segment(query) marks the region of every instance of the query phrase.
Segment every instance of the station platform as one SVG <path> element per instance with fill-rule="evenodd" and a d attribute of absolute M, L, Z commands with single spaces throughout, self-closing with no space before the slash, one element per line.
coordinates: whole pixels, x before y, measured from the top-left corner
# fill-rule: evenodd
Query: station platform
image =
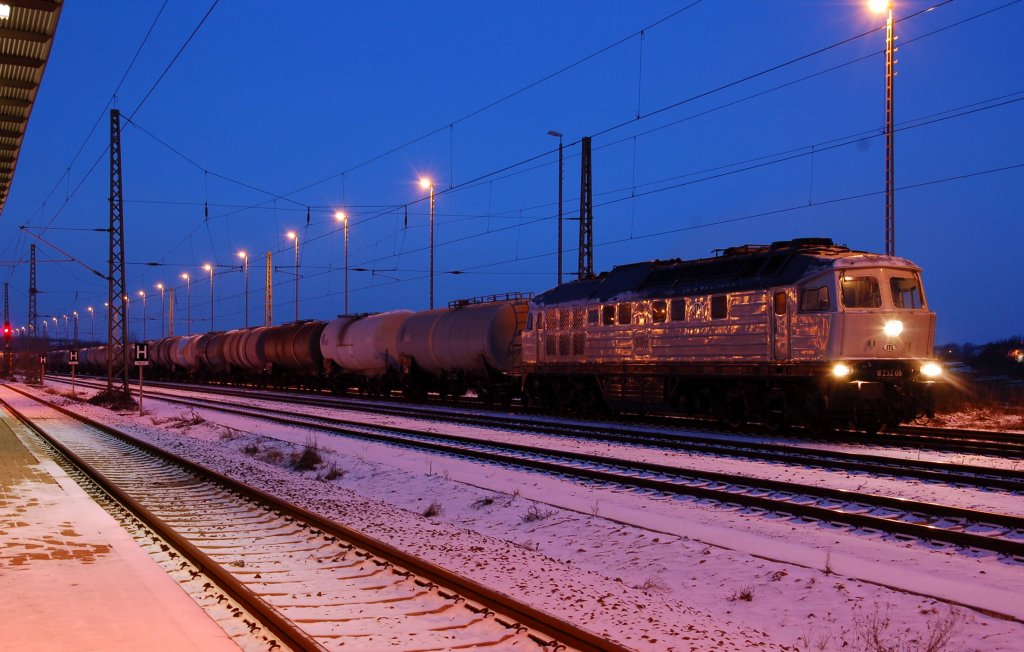
<path fill-rule="evenodd" d="M 0 407 L 0 611 L 2 649 L 24 651 L 239 650 L 238 646 L 138 545 L 127 532 L 32 442 L 11 415 Z"/>

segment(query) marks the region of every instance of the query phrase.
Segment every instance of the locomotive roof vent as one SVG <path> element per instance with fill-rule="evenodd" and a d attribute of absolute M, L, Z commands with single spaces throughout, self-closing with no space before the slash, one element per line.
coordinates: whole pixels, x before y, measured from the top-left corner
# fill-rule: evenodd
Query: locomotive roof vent
<path fill-rule="evenodd" d="M 786 248 L 807 248 L 830 247 L 836 246 L 831 238 L 797 238 L 792 240 L 772 242 L 771 250 Z"/>

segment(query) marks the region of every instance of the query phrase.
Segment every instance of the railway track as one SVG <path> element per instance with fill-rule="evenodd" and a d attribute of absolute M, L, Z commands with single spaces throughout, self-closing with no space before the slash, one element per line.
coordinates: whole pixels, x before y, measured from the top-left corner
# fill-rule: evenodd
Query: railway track
<path fill-rule="evenodd" d="M 206 399 L 159 397 L 165 400 L 183 405 L 335 434 L 552 474 L 594 484 L 654 492 L 667 496 L 712 500 L 723 505 L 736 506 L 748 513 L 787 514 L 794 518 L 966 548 L 991 551 L 1024 561 L 1024 518 L 877 495 L 656 464 L 644 463 L 514 444 L 496 443 L 473 438 L 386 426 L 376 426 L 319 416 L 296 416 L 292 410 L 245 406 L 235 403 Z"/>
<path fill-rule="evenodd" d="M 201 573 L 217 584 L 221 600 L 234 601 L 229 611 L 252 631 L 264 628 L 274 636 L 264 640 L 272 650 L 278 643 L 299 650 L 449 649 L 458 646 L 528 650 L 621 650 L 619 646 L 452 573 L 147 444 L 111 428 L 8 386 L 11 390 L 45 405 L 43 417 L 31 419 L 2 399 L 7 409 L 159 536 L 166 544 L 164 556 L 184 558 L 180 567 L 192 579 Z"/>
<path fill-rule="evenodd" d="M 489 411 L 482 413 L 467 405 L 459 406 L 454 412 L 451 405 L 425 405 L 421 403 L 396 403 L 378 399 L 368 399 L 284 390 L 259 390 L 219 385 L 199 385 L 156 381 L 146 383 L 146 387 L 173 389 L 261 400 L 284 399 L 293 404 L 324 408 L 349 409 L 384 415 L 443 420 L 448 423 L 514 430 L 530 430 L 537 433 L 588 437 L 588 433 L 599 432 L 603 438 L 640 436 L 653 439 L 716 443 L 721 441 L 717 431 L 710 422 L 672 417 L 645 417 L 638 426 L 634 419 L 627 422 L 600 421 L 596 431 L 593 420 L 575 424 L 569 419 L 538 414 L 508 413 Z M 921 426 L 902 426 L 900 432 L 870 436 L 854 432 L 837 433 L 834 437 L 814 437 L 800 431 L 784 433 L 786 438 L 802 439 L 826 444 L 847 443 L 876 447 L 897 448 L 1024 459 L 1024 434 L 940 428 Z M 765 450 L 787 450 L 788 446 L 749 443 Z M 697 428 L 680 433 L 681 426 Z M 57 376 L 64 382 L 71 376 Z M 758 437 L 765 433 L 747 433 Z"/>
<path fill-rule="evenodd" d="M 516 419 L 503 420 L 500 415 L 493 419 L 480 415 L 453 414 L 450 422 L 491 428 L 498 427 L 515 431 L 649 447 L 678 452 L 712 455 L 775 463 L 916 479 L 924 481 L 1024 493 L 1024 471 L 1001 469 L 954 463 L 915 460 L 857 453 L 849 453 L 759 442 L 730 441 L 719 438 L 688 434 L 684 437 L 674 433 L 621 428 L 585 427 L 574 424 Z M 313 399 L 288 395 L 282 399 L 288 402 L 320 408 L 334 408 L 333 401 Z M 342 426 L 365 426 L 363 421 L 332 417 L 326 422 Z M 242 404 L 228 401 L 218 402 L 206 398 L 190 406 L 215 405 L 234 407 Z M 261 393 L 240 394 L 228 391 L 225 395 L 254 400 L 269 400 Z M 167 394 L 159 390 L 150 394 L 168 400 L 188 398 Z M 273 413 L 290 416 L 293 411 L 270 409 Z M 384 414 L 398 416 L 410 416 L 391 409 Z M 433 419 L 445 417 L 430 409 L 428 416 Z M 424 411 L 414 409 L 411 416 L 422 417 Z M 417 430 L 412 430 L 411 434 L 422 434 Z"/>

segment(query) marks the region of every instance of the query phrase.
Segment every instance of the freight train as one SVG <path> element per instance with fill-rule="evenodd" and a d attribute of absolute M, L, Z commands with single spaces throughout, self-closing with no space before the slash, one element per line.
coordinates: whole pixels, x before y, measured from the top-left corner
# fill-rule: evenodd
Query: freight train
<path fill-rule="evenodd" d="M 161 339 L 150 343 L 151 372 L 162 377 L 261 385 L 359 390 L 382 396 L 399 390 L 409 396 L 458 396 L 471 391 L 489 402 L 519 397 L 524 404 L 582 413 L 607 410 L 680 413 L 717 419 L 734 427 L 753 421 L 773 429 L 786 423 L 817 429 L 847 424 L 871 432 L 933 414 L 933 387 L 943 371 L 931 358 L 936 316 L 927 306 L 919 267 L 902 258 L 852 250 L 824 238 L 806 238 L 771 244 L 732 246 L 707 259 L 654 261 L 619 266 L 598 276 L 564 284 L 531 298 L 517 294 L 454 302 L 444 309 L 413 312 L 407 310 Z M 107 363 L 104 346 L 81 351 L 80 371 L 102 371 Z M 66 353 L 54 352 L 54 365 L 66 361 Z"/>

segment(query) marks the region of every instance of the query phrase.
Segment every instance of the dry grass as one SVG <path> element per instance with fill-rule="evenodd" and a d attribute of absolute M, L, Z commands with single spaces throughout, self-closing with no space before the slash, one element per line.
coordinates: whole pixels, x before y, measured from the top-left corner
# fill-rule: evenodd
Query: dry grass
<path fill-rule="evenodd" d="M 290 465 L 293 470 L 302 471 L 314 470 L 323 460 L 319 450 L 318 443 L 315 437 L 309 435 L 301 452 L 293 452 L 290 457 Z"/>
<path fill-rule="evenodd" d="M 443 508 L 440 503 L 435 501 L 430 503 L 430 505 L 426 508 L 422 514 L 425 518 L 430 518 L 441 515 L 443 512 Z"/>
<path fill-rule="evenodd" d="M 329 467 L 317 475 L 317 479 L 323 481 L 331 481 L 343 478 L 346 472 L 335 464 L 331 463 Z"/>
<path fill-rule="evenodd" d="M 756 591 L 753 586 L 747 586 L 740 589 L 734 590 L 727 599 L 732 602 L 741 601 L 751 602 L 755 595 Z"/>
<path fill-rule="evenodd" d="M 521 517 L 524 522 L 533 522 L 545 519 L 553 515 L 555 511 L 541 508 L 535 503 L 528 508 L 526 513 Z"/>
<path fill-rule="evenodd" d="M 943 615 L 939 615 L 937 610 L 933 610 L 935 617 L 928 621 L 924 632 L 916 633 L 910 630 L 894 631 L 891 620 L 887 613 L 882 613 L 876 605 L 873 612 L 864 616 L 854 618 L 853 629 L 862 649 L 868 652 L 947 652 L 954 649 L 952 642 L 964 620 L 963 614 L 959 611 L 952 609 Z"/>

